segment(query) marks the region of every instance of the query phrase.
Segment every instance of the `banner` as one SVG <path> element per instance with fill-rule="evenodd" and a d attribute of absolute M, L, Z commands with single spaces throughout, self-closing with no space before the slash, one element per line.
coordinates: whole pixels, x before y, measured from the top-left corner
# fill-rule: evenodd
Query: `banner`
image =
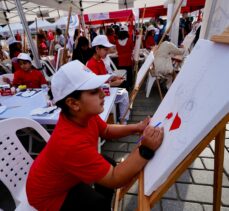
<path fill-rule="evenodd" d="M 88 17 L 90 21 L 101 20 L 106 20 L 110 18 L 109 15 L 108 11 L 107 13 L 102 13 L 88 14 Z"/>

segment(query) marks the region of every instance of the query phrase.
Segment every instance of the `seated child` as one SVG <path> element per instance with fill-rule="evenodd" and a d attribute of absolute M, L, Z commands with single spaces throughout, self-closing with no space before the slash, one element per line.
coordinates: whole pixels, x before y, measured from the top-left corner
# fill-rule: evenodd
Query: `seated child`
<path fill-rule="evenodd" d="M 43 84 L 47 84 L 47 82 L 41 71 L 38 70 L 33 67 L 31 61 L 32 61 L 30 56 L 28 54 L 24 53 L 20 53 L 17 57 L 18 63 L 20 65 L 20 69 L 18 70 L 14 73 L 14 77 L 12 85 L 16 87 L 17 87 L 20 85 L 26 85 L 27 88 L 41 88 L 42 83 Z"/>
<path fill-rule="evenodd" d="M 95 74 L 99 75 L 103 75 L 108 74 L 108 72 L 104 63 L 103 59 L 105 59 L 107 55 L 108 51 L 108 49 L 114 46 L 113 44 L 109 43 L 108 38 L 104 35 L 99 35 L 94 38 L 94 39 L 92 43 L 92 47 L 93 55 L 89 61 L 87 63 L 87 67 L 89 67 Z M 129 97 L 128 93 L 126 89 L 123 89 L 120 93 L 122 94 L 118 94 L 115 100 L 115 103 L 117 103 L 119 107 L 120 115 L 119 119 L 121 120 L 124 115 L 126 110 L 128 109 L 129 103 Z M 124 77 L 114 76 L 109 80 L 110 85 L 114 87 L 118 87 L 119 86 L 124 82 Z M 126 124 L 126 123 L 129 119 L 130 112 L 128 112 L 123 123 Z"/>
<path fill-rule="evenodd" d="M 111 211 L 111 204 L 114 188 L 120 187 L 128 183 L 147 163 L 153 156 L 156 149 L 161 145 L 163 138 L 163 129 L 158 127 L 156 128 L 148 125 L 149 118 L 136 124 L 124 125 L 109 125 L 100 118 L 99 114 L 103 112 L 104 99 L 105 95 L 100 86 L 109 79 L 110 75 L 96 75 L 93 73 L 79 61 L 75 60 L 63 65 L 53 76 L 51 82 L 51 91 L 53 96 L 53 100 L 57 106 L 61 108 L 59 119 L 48 143 L 32 164 L 27 180 L 26 190 L 29 203 L 39 211 L 49 210 L 54 211 L 58 210 L 63 211 Z M 108 140 L 116 139 L 136 133 L 143 133 L 143 138 L 140 144 L 130 154 L 126 160 L 117 165 L 112 159 L 101 155 L 97 149 L 99 136 Z"/>

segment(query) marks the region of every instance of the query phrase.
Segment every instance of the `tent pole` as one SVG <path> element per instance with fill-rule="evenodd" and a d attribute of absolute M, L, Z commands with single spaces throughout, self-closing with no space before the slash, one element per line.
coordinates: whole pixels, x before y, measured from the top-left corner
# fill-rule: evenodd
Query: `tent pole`
<path fill-rule="evenodd" d="M 40 62 L 37 50 L 32 39 L 32 38 L 28 25 L 26 21 L 25 15 L 23 11 L 22 4 L 21 6 L 21 1 L 19 0 L 15 0 L 15 2 L 19 16 L 26 34 L 27 36 L 28 41 L 34 58 L 37 68 L 40 69 L 42 67 Z"/>

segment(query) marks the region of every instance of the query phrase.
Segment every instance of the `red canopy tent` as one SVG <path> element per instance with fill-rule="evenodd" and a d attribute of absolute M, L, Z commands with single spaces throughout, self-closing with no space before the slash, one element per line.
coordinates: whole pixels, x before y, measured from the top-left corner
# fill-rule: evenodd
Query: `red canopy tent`
<path fill-rule="evenodd" d="M 132 10 L 122 10 L 118 11 L 106 13 L 106 19 L 102 14 L 103 18 L 101 19 L 89 19 L 90 15 L 85 14 L 84 17 L 85 23 L 90 25 L 97 24 L 111 23 L 120 22 L 126 22 L 133 18 L 133 14 Z M 164 16 L 167 14 L 167 8 L 164 7 L 164 5 L 159 5 L 161 6 L 148 7 L 146 8 L 144 17 L 147 18 L 153 17 Z M 181 9 L 181 13 L 195 11 L 203 8 L 206 0 L 187 0 L 187 5 Z M 144 8 L 140 8 L 139 11 L 139 17 L 142 18 Z M 98 13 L 98 17 L 103 13 Z"/>
<path fill-rule="evenodd" d="M 191 12 L 204 8 L 206 0 L 187 0 L 187 4 L 186 6 L 181 8 L 181 13 L 190 12 Z M 163 16 L 167 14 L 167 8 L 163 8 L 165 7 L 162 5 L 159 6 L 151 7 L 146 8 L 145 13 L 145 18 L 154 17 Z M 144 8 L 140 8 L 140 18 L 142 18 L 143 14 Z"/>
<path fill-rule="evenodd" d="M 100 20 L 95 20 L 89 19 L 89 15 L 84 15 L 84 19 L 86 24 L 100 24 L 107 23 L 122 22 L 126 22 L 133 17 L 133 13 L 132 10 L 119 10 L 121 11 L 109 12 L 109 17 L 108 19 Z"/>

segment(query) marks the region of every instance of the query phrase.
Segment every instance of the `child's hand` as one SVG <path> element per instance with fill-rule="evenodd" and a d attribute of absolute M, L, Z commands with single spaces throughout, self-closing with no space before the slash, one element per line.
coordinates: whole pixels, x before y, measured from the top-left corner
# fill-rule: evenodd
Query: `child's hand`
<path fill-rule="evenodd" d="M 139 133 L 143 133 L 143 132 L 149 123 L 150 121 L 150 117 L 149 116 L 147 117 L 142 121 L 140 121 L 140 122 L 136 124 L 136 131 Z"/>
<path fill-rule="evenodd" d="M 122 79 L 118 79 L 114 81 L 109 82 L 111 83 L 109 84 L 113 87 L 114 87 L 118 86 L 122 84 L 124 80 Z"/>
<path fill-rule="evenodd" d="M 159 148 L 163 140 L 164 134 L 164 129 L 159 127 L 155 128 L 152 126 L 147 126 L 143 133 L 143 137 L 144 137 L 142 141 L 141 140 L 141 144 L 155 151 L 156 150 Z"/>

